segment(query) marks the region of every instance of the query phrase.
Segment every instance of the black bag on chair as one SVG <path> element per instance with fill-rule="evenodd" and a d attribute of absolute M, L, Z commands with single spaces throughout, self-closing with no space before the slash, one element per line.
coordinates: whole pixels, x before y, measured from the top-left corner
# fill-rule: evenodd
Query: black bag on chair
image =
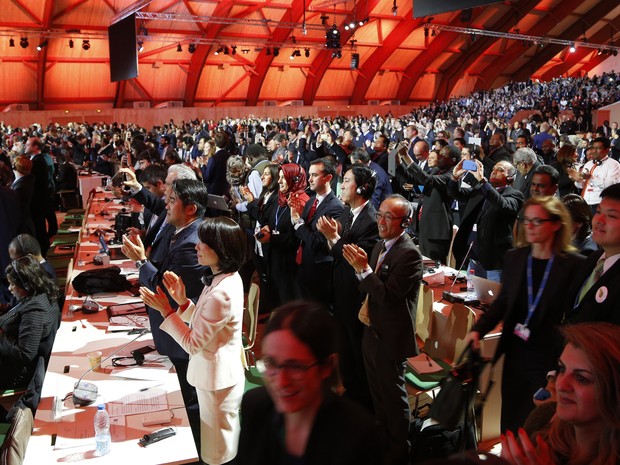
<path fill-rule="evenodd" d="M 429 417 L 436 422 L 422 429 L 423 419 L 416 419 L 411 428 L 411 463 L 416 464 L 431 459 L 447 457 L 455 453 L 477 448 L 474 406 L 478 389 L 480 374 L 485 363 L 480 356 L 479 352 L 473 350 L 468 346 L 458 360 L 455 366 L 440 383 L 440 391 L 431 404 Z"/>
<path fill-rule="evenodd" d="M 72 282 L 74 289 L 81 294 L 85 294 L 89 295 L 104 292 L 121 292 L 129 290 L 132 286 L 125 276 L 120 274 L 121 270 L 118 266 L 111 266 L 104 268 L 87 270 L 77 275 Z"/>

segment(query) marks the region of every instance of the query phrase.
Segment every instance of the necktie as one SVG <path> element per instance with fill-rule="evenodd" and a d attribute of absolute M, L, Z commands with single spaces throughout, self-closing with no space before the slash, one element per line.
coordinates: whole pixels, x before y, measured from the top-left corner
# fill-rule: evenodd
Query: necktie
<path fill-rule="evenodd" d="M 353 213 L 351 210 L 349 217 L 346 222 L 343 228 L 342 237 L 342 238 L 345 242 L 349 237 L 353 221 Z"/>
<path fill-rule="evenodd" d="M 316 212 L 318 204 L 318 198 L 315 198 L 308 213 L 305 223 L 309 223 L 312 219 Z M 295 260 L 297 265 L 301 265 L 303 258 L 303 240 L 299 246 L 297 251 Z"/>
<path fill-rule="evenodd" d="M 384 241 L 381 248 L 381 251 L 378 257 L 376 266 L 375 267 L 375 272 L 377 272 L 380 268 L 383 261 L 387 252 L 386 245 Z"/>
<path fill-rule="evenodd" d="M 313 203 L 308 213 L 306 221 L 307 222 L 309 223 L 313 218 L 316 212 L 318 204 L 318 198 L 315 198 Z"/>
<path fill-rule="evenodd" d="M 583 286 L 580 292 L 578 299 L 577 305 L 579 305 L 584 297 L 593 286 L 598 280 L 603 273 L 605 258 L 599 260 L 597 264 L 588 279 Z"/>

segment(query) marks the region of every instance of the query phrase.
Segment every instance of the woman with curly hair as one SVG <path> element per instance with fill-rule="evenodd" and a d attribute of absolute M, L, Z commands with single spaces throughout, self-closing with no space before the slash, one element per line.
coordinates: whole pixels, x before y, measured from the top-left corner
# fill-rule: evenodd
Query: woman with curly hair
<path fill-rule="evenodd" d="M 0 371 L 2 375 L 0 387 L 4 389 L 27 384 L 32 376 L 39 356 L 49 357 L 59 323 L 60 313 L 57 303 L 58 289 L 36 258 L 31 255 L 26 255 L 16 260 L 13 260 L 6 269 L 6 276 L 9 283 L 9 290 L 17 300 L 17 304 L 0 316 Z"/>
<path fill-rule="evenodd" d="M 522 429 L 517 434 L 510 432 L 502 437 L 502 456 L 514 464 L 523 465 L 616 465 L 620 463 L 620 327 L 610 323 L 580 323 L 562 329 L 566 344 L 558 362 L 556 386 L 558 398 L 556 412 L 546 436 L 538 435 L 534 445 Z"/>

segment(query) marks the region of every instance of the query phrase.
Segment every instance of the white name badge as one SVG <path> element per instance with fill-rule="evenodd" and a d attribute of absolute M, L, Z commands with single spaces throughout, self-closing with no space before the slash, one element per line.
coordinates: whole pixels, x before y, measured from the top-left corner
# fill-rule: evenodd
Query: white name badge
<path fill-rule="evenodd" d="M 521 323 L 517 323 L 515 326 L 514 333 L 516 335 L 520 338 L 525 341 L 528 341 L 531 332 L 529 328 Z"/>

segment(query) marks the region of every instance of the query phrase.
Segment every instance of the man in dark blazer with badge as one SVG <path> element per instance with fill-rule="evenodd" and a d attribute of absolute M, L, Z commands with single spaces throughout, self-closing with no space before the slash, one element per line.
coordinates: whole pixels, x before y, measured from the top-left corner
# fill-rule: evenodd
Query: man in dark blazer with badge
<path fill-rule="evenodd" d="M 321 232 L 317 230 L 317 224 L 320 217 L 325 216 L 336 219 L 341 215 L 344 206 L 331 190 L 331 181 L 336 175 L 336 166 L 330 158 L 320 158 L 312 162 L 309 169 L 308 178 L 309 188 L 317 194 L 307 201 L 302 211 L 293 199 L 290 203 L 290 214 L 296 235 L 301 241 L 296 258 L 298 269 L 297 276 L 303 298 L 316 300 L 329 308 L 332 298 L 332 282 L 325 278 L 331 276 L 333 258 L 329 252 L 327 241 Z"/>
<path fill-rule="evenodd" d="M 332 311 L 340 334 L 339 359 L 339 367 L 346 396 L 370 408 L 372 405 L 365 372 L 362 354 L 362 338 L 364 326 L 358 318 L 358 311 L 365 297 L 359 289 L 355 271 L 343 257 L 343 245 L 354 244 L 362 248 L 369 255 L 379 238 L 376 217 L 376 210 L 371 201 L 377 178 L 369 167 L 361 165 L 354 165 L 343 176 L 341 199 L 346 205 L 338 221 L 325 216 L 318 219 L 317 228 L 326 238 L 333 261 L 333 277 L 332 281 L 334 289 L 332 304 Z"/>
<path fill-rule="evenodd" d="M 609 186 L 600 193 L 602 199 L 592 220 L 592 238 L 602 250 L 591 254 L 575 277 L 569 289 L 573 291 L 573 307 L 567 310 L 565 322 L 572 323 L 599 321 L 604 321 L 620 325 L 620 183 Z"/>
<path fill-rule="evenodd" d="M 410 412 L 405 383 L 405 373 L 406 359 L 417 354 L 418 350 L 415 334 L 415 319 L 419 289 L 423 271 L 422 256 L 406 232 L 411 220 L 411 208 L 409 202 L 401 195 L 392 195 L 382 203 L 377 214 L 378 229 L 381 240 L 374 246 L 370 259 L 362 248 L 354 244 L 343 245 L 343 256 L 355 270 L 359 281 L 359 289 L 367 295 L 367 299 L 360 309 L 359 318 L 365 325 L 362 343 L 363 357 L 376 418 L 387 432 L 389 439 L 386 463 L 393 465 L 408 464 L 409 444 L 408 439 Z"/>

